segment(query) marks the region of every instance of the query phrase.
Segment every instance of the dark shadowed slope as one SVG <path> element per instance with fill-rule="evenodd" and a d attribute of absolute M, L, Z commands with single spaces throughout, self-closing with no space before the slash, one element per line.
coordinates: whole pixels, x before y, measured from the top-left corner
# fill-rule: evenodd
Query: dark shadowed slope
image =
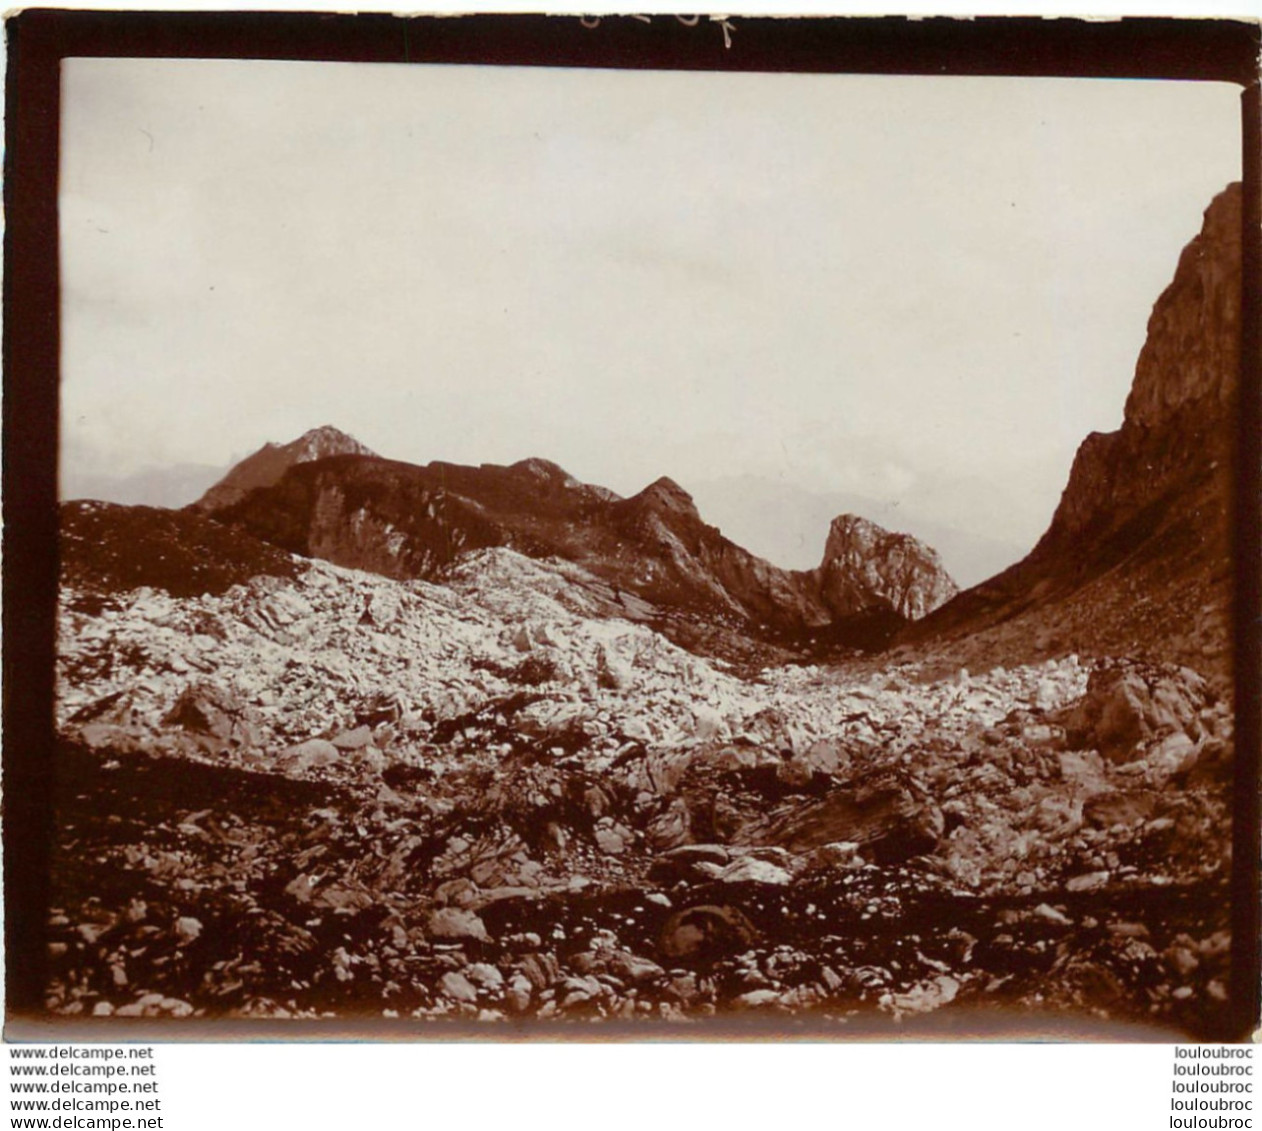
<path fill-rule="evenodd" d="M 291 556 L 237 529 L 216 522 L 194 512 L 80 500 L 61 505 L 60 555 L 63 584 L 95 591 L 124 591 L 142 587 L 161 589 L 179 597 L 221 593 L 258 575 L 293 577 L 299 570 Z"/>

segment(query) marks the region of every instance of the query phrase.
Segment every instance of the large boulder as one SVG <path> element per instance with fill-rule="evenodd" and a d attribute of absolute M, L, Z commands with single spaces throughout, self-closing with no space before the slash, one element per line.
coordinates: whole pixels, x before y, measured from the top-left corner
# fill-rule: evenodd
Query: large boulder
<path fill-rule="evenodd" d="M 958 593 L 958 587 L 946 571 L 936 551 L 908 534 L 890 532 L 866 519 L 853 515 L 841 515 L 833 520 L 827 538 L 823 560 L 816 573 L 824 606 L 838 619 L 882 608 L 891 609 L 907 620 L 918 620 L 947 602 Z"/>
<path fill-rule="evenodd" d="M 1085 695 L 1057 716 L 1071 748 L 1098 750 L 1108 760 L 1117 764 L 1132 761 L 1141 755 L 1140 747 L 1150 741 L 1181 733 L 1196 741 L 1203 735 L 1199 715 L 1212 698 L 1204 680 L 1191 669 L 1134 664 L 1117 664 L 1092 671 Z"/>
<path fill-rule="evenodd" d="M 658 947 L 664 957 L 674 960 L 695 960 L 716 958 L 726 954 L 741 953 L 756 941 L 759 934 L 743 913 L 734 907 L 719 905 L 702 905 L 681 910 L 669 918 L 660 933 Z"/>
<path fill-rule="evenodd" d="M 191 733 L 228 740 L 240 736 L 240 728 L 246 708 L 233 692 L 208 682 L 195 682 L 185 688 L 161 722 L 166 726 L 180 728 Z"/>

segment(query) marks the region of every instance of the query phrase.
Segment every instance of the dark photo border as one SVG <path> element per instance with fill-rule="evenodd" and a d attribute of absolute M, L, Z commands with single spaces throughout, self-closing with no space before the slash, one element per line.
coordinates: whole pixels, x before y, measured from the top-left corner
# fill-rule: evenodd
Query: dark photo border
<path fill-rule="evenodd" d="M 1262 349 L 1262 94 L 1259 89 L 1260 25 L 1241 20 L 1129 18 L 1100 22 L 1066 18 L 730 18 L 738 30 L 730 37 L 711 19 L 497 15 L 447 17 L 294 13 L 94 12 L 32 9 L 9 17 L 5 155 L 3 489 L 3 754 L 6 1019 L 52 1034 L 42 1003 L 54 778 L 54 645 L 58 571 L 59 289 L 58 202 L 60 62 L 67 57 L 151 57 L 925 75 L 1063 76 L 1231 82 L 1241 87 L 1244 203 L 1244 298 L 1234 548 L 1236 741 L 1233 830 L 1231 996 L 1219 1040 L 1246 1041 L 1259 1020 L 1262 943 L 1259 916 L 1259 761 L 1262 666 L 1260 571 L 1262 560 L 1262 381 L 1258 372 Z M 116 1021 L 108 1027 L 83 1026 L 76 1039 L 119 1039 Z M 275 1032 L 319 1036 L 321 1029 L 286 1025 Z M 480 1029 L 481 1039 L 511 1037 Z M 165 1028 L 159 1039 L 184 1038 Z M 339 1020 L 339 1035 L 355 1028 Z"/>

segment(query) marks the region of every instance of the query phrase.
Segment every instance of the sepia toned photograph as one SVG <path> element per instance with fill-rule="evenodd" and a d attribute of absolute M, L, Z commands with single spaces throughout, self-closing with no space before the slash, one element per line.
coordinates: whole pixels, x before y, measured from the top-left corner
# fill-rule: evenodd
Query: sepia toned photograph
<path fill-rule="evenodd" d="M 53 1022 L 348 1022 L 414 1038 L 603 1035 L 634 1039 L 796 1032 L 832 1038 L 1005 1032 L 1174 1041 L 1222 1039 L 1232 1005 L 1237 420 L 1242 366 L 1241 93 L 1234 83 L 1050 76 L 875 74 L 238 59 L 76 57 L 61 62 L 57 212 L 60 313 L 55 730 L 41 1010 Z M 722 52 L 753 32 L 736 20 L 683 28 Z"/>

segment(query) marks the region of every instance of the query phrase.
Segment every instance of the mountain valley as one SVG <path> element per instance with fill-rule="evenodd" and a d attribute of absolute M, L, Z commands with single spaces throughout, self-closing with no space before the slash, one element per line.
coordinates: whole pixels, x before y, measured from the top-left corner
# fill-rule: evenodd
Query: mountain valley
<path fill-rule="evenodd" d="M 1234 710 L 1231 660 L 1233 409 L 1239 365 L 1240 187 L 1216 198 L 1155 309 L 1121 430 L 1085 440 L 1047 533 L 1027 559 L 961 593 L 929 546 L 851 514 L 834 518 L 818 568 L 784 571 L 728 540 L 670 478 L 625 499 L 543 459 L 477 467 L 388 461 L 331 426 L 254 453 L 192 505 L 176 511 L 84 500 L 62 503 L 56 831 L 48 937 L 48 1011 L 57 1017 L 351 1019 L 431 1034 L 442 1023 L 482 1023 L 484 1032 L 550 1033 L 593 1023 L 643 1036 L 659 1023 L 812 1033 L 1157 1032 L 1172 1040 L 1223 1036 L 1232 998 L 1230 903 Z"/>

